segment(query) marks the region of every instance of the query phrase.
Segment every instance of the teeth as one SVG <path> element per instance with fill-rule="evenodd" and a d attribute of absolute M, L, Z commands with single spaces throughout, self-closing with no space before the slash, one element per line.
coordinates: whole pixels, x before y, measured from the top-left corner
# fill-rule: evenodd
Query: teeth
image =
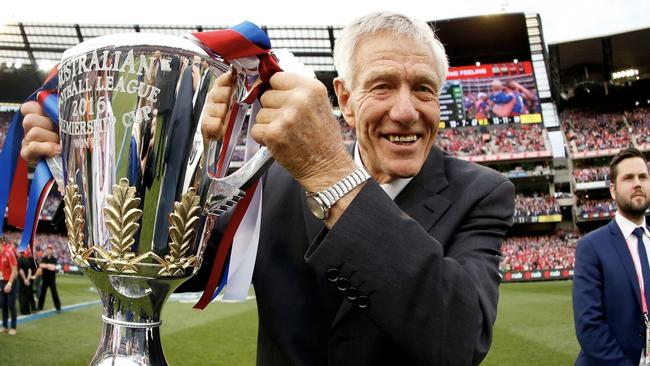
<path fill-rule="evenodd" d="M 417 137 L 415 134 L 411 134 L 413 135 L 405 135 L 407 136 L 401 135 L 389 135 L 388 138 L 390 142 L 412 142 L 416 141 Z"/>

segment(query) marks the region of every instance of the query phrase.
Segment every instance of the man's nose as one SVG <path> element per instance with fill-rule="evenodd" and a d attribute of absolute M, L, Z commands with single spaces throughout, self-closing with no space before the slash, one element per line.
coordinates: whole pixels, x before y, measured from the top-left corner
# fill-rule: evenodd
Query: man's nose
<path fill-rule="evenodd" d="M 413 96 L 409 87 L 403 87 L 399 89 L 397 94 L 395 98 L 395 103 L 392 107 L 390 111 L 389 117 L 394 121 L 404 124 L 409 125 L 417 121 L 418 117 L 418 112 L 415 107 L 413 103 Z"/>

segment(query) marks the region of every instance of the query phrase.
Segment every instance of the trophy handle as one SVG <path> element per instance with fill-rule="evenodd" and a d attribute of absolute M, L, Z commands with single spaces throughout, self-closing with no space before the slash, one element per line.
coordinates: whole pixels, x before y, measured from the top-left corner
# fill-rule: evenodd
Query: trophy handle
<path fill-rule="evenodd" d="M 45 158 L 48 167 L 52 175 L 60 193 L 63 198 L 64 195 L 64 184 L 63 171 L 62 158 L 60 154 L 49 158 Z"/>
<path fill-rule="evenodd" d="M 231 66 L 235 83 L 230 102 L 230 109 L 227 113 L 225 119 L 229 122 L 224 140 L 211 140 L 208 145 L 206 157 L 207 167 L 206 172 L 211 181 L 209 189 L 209 198 L 206 207 L 207 213 L 219 215 L 226 211 L 243 197 L 245 189 L 253 183 L 263 174 L 273 161 L 272 157 L 267 148 L 263 146 L 242 166 L 231 174 L 227 176 L 227 172 L 238 137 L 248 116 L 250 115 L 248 129 L 252 127 L 254 120 L 254 114 L 251 108 L 262 89 L 262 82 L 259 72 L 259 57 L 245 57 L 232 61 Z"/>

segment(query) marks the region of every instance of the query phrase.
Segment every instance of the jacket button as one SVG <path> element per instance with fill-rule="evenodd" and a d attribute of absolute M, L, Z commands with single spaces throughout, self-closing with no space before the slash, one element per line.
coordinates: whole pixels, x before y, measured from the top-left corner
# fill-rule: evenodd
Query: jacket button
<path fill-rule="evenodd" d="M 359 296 L 359 292 L 357 288 L 353 287 L 349 287 L 346 291 L 345 289 L 345 295 L 347 299 L 354 302 Z"/>
<path fill-rule="evenodd" d="M 368 307 L 369 305 L 369 300 L 367 296 L 365 295 L 360 295 L 356 300 L 356 304 L 358 308 L 363 309 Z"/>
<path fill-rule="evenodd" d="M 343 291 L 347 290 L 350 284 L 349 280 L 345 277 L 339 277 L 336 282 L 337 288 L 338 290 Z"/>
<path fill-rule="evenodd" d="M 340 275 L 340 271 L 336 268 L 329 268 L 326 275 L 328 281 L 333 283 L 337 281 L 339 279 Z"/>

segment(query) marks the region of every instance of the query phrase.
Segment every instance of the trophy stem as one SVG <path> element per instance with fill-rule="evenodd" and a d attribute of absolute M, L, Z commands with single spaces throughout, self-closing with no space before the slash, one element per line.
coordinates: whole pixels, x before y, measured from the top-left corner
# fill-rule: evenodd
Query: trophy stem
<path fill-rule="evenodd" d="M 94 366 L 123 365 L 135 365 L 142 366 L 146 365 L 159 366 L 166 366 L 168 365 L 164 357 L 160 336 L 160 329 L 161 321 L 157 321 L 145 323 L 140 323 L 116 320 L 102 315 L 103 323 L 103 327 L 99 345 L 96 353 L 89 365 Z"/>
<path fill-rule="evenodd" d="M 97 289 L 103 304 L 102 320 L 103 324 L 99 345 L 90 365 L 95 366 L 167 366 L 162 347 L 160 336 L 161 314 L 164 303 L 174 289 L 183 282 L 184 278 L 174 279 L 126 276 L 109 274 L 103 271 L 85 270 Z"/>

